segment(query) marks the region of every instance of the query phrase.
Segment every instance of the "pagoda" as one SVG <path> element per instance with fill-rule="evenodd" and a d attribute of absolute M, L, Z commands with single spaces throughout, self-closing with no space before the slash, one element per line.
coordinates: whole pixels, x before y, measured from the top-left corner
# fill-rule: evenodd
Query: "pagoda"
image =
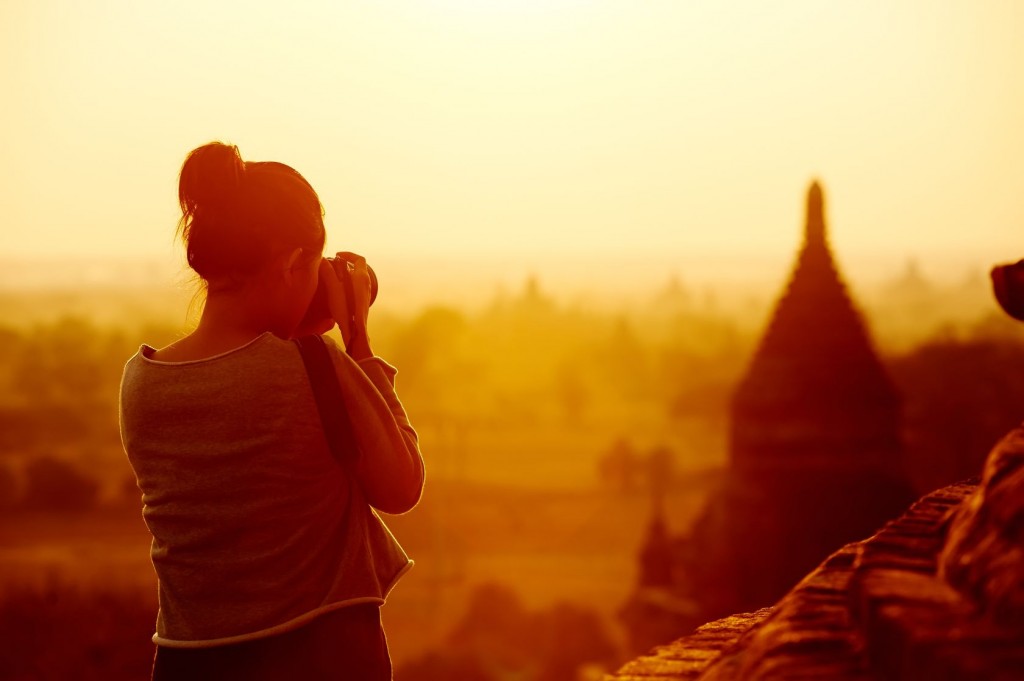
<path fill-rule="evenodd" d="M 901 459 L 900 426 L 900 398 L 877 355 L 863 319 L 847 292 L 829 247 L 825 225 L 823 193 L 819 182 L 812 182 L 807 195 L 804 239 L 791 275 L 747 371 L 732 398 L 730 425 L 730 465 L 733 473 L 742 477 L 847 470 L 889 470 Z"/>
<path fill-rule="evenodd" d="M 823 190 L 817 181 L 808 188 L 803 240 L 787 283 L 730 404 L 729 459 L 721 484 L 712 492 L 688 533 L 666 542 L 661 518 L 654 518 L 644 547 L 637 587 L 621 613 L 634 642 L 670 639 L 688 633 L 685 628 L 736 612 L 752 611 L 775 602 L 809 571 L 841 546 L 871 536 L 888 520 L 901 514 L 915 497 L 903 469 L 900 396 L 877 355 L 866 324 L 841 277 L 827 239 Z M 673 555 L 672 585 L 652 584 L 651 557 L 669 549 Z M 652 588 L 661 592 L 660 599 L 676 605 L 656 614 Z M 638 612 L 644 612 L 645 627 L 636 626 Z"/>

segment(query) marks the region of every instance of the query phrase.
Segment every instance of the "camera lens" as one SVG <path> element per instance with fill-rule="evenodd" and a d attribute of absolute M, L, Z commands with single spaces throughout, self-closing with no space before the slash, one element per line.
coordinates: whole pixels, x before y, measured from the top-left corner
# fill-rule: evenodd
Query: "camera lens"
<path fill-rule="evenodd" d="M 378 279 L 373 269 L 367 264 L 367 271 L 369 275 L 370 283 L 370 294 L 369 303 L 371 306 L 377 297 L 378 289 Z"/>

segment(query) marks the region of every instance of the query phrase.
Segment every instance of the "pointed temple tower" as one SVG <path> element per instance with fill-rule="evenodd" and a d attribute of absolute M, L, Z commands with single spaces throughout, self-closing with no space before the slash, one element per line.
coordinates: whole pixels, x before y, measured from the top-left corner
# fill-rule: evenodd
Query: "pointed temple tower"
<path fill-rule="evenodd" d="M 706 614 L 717 616 L 762 607 L 776 601 L 803 575 L 843 544 L 870 536 L 888 520 L 901 514 L 915 497 L 905 475 L 900 434 L 901 420 L 900 399 L 874 349 L 867 327 L 845 287 L 828 244 L 822 187 L 813 181 L 807 194 L 804 238 L 793 270 L 748 368 L 732 398 L 730 420 L 730 460 L 725 482 L 709 503 L 693 532 L 692 563 L 687 570 L 693 597 L 701 600 Z M 710 558 L 710 572 L 701 563 Z"/>
<path fill-rule="evenodd" d="M 864 321 L 842 281 L 827 240 L 822 187 L 815 181 L 808 190 L 803 241 L 794 267 L 765 332 L 732 399 L 729 432 L 729 465 L 720 488 L 712 493 L 689 534 L 674 541 L 674 584 L 668 589 L 676 606 L 652 613 L 655 603 L 642 599 L 642 584 L 623 610 L 623 619 L 635 643 L 660 637 L 663 643 L 706 621 L 771 605 L 828 555 L 848 543 L 869 537 L 888 520 L 901 515 L 915 497 L 903 471 L 900 399 L 874 349 Z M 642 560 L 644 578 L 650 573 L 648 553 L 657 530 L 650 531 Z M 643 611 L 644 627 L 639 629 L 634 623 Z"/>
<path fill-rule="evenodd" d="M 756 477 L 777 473 L 802 475 L 816 471 L 867 470 L 889 471 L 900 461 L 900 400 L 874 350 L 864 322 L 845 289 L 828 245 L 825 224 L 823 191 L 816 181 L 808 191 L 804 240 L 791 276 L 747 372 L 733 396 L 730 423 L 730 464 L 735 475 Z"/>
<path fill-rule="evenodd" d="M 630 650 L 645 651 L 658 644 L 672 639 L 694 622 L 696 611 L 693 601 L 682 596 L 677 586 L 679 561 L 678 538 L 671 536 L 668 530 L 663 503 L 656 493 L 652 506 L 652 511 L 645 538 L 640 548 L 638 577 L 632 593 L 627 601 L 620 609 L 618 615 L 627 630 Z"/>

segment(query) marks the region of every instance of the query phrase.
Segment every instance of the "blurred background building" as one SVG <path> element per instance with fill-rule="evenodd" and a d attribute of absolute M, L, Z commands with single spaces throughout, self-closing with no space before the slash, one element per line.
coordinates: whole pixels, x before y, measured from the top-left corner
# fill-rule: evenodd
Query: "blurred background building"
<path fill-rule="evenodd" d="M 709 620 L 770 605 L 831 552 L 849 542 L 869 536 L 887 520 L 900 514 L 915 497 L 905 471 L 901 433 L 901 398 L 874 349 L 868 327 L 847 290 L 831 252 L 826 233 L 822 187 L 815 181 L 808 190 L 804 239 L 795 266 L 745 374 L 733 394 L 730 406 L 728 471 L 718 489 L 709 498 L 688 536 L 671 537 L 657 497 L 640 560 L 638 585 L 621 612 L 635 650 L 642 651 Z"/>

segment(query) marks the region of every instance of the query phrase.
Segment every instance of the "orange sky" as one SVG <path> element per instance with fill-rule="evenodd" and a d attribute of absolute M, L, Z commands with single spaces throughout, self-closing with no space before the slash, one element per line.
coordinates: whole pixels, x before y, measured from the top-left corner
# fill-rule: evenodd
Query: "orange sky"
<path fill-rule="evenodd" d="M 737 2 L 516 0 L 417 0 L 406 2 L 140 2 L 133 0 L 82 3 L 43 0 L 0 3 L 0 87 L 5 94 L 0 135 L 1 255 L 69 254 L 170 257 L 176 214 L 176 172 L 189 149 L 214 138 L 235 142 L 247 159 L 289 162 L 317 187 L 327 208 L 328 250 L 350 249 L 381 257 L 511 258 L 622 257 L 683 263 L 729 255 L 790 259 L 798 238 L 804 188 L 814 175 L 825 184 L 833 241 L 842 255 L 896 262 L 915 255 L 923 263 L 997 261 L 1024 256 L 1024 2 L 1000 1 Z"/>

